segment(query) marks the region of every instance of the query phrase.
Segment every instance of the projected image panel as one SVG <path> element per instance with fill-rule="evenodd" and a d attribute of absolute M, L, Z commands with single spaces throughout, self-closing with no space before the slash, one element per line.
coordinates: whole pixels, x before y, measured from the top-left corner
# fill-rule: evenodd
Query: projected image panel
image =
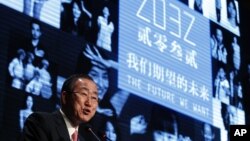
<path fill-rule="evenodd" d="M 236 0 L 210 0 L 212 1 L 207 1 L 209 6 L 209 19 L 219 24 L 226 29 L 234 34 L 238 36 L 240 36 L 240 15 L 239 10 L 240 12 L 239 6 L 239 2 Z"/>
<path fill-rule="evenodd" d="M 133 141 L 144 140 L 156 141 L 161 140 L 165 137 L 170 140 L 203 140 L 209 138 L 213 140 L 220 140 L 220 132 L 219 128 L 215 127 L 212 125 L 205 122 L 200 121 L 177 112 L 171 109 L 140 97 L 131 93 L 128 98 L 125 104 L 121 114 L 119 117 L 119 121 L 121 121 L 120 127 L 121 131 L 121 135 L 123 140 L 129 140 Z M 132 109 L 131 107 L 137 107 Z"/>
<path fill-rule="evenodd" d="M 244 94 L 243 95 L 242 63 L 241 44 L 238 37 L 234 34 L 229 31 L 222 26 L 216 23 L 211 21 L 210 28 L 211 26 L 211 48 L 213 83 L 213 125 L 220 128 L 221 134 L 221 140 L 225 140 L 229 138 L 229 126 L 234 124 L 243 125 L 245 124 L 245 112 L 243 104 L 243 100 Z"/>
<path fill-rule="evenodd" d="M 61 3 L 61 7 L 62 9 L 60 13 L 60 29 L 63 31 L 70 33 L 75 36 L 85 36 L 89 34 L 90 34 L 91 22 L 92 14 L 87 5 L 85 1 L 73 0 L 69 1 L 64 1 Z"/>
<path fill-rule="evenodd" d="M 11 87 L 17 89 L 22 90 L 28 93 L 39 96 L 40 95 L 46 99 L 50 99 L 52 95 L 53 91 L 53 87 L 52 83 L 53 83 L 52 71 L 55 66 L 48 58 L 48 53 L 46 45 L 42 37 L 43 32 L 42 23 L 35 19 L 30 19 L 30 20 L 27 26 L 30 34 L 26 36 L 25 33 L 21 33 L 21 31 L 17 28 L 11 29 L 10 34 L 9 44 L 8 51 L 9 55 L 8 70 L 9 78 L 7 81 Z"/>
<path fill-rule="evenodd" d="M 71 0 L 69 1 L 62 1 L 61 6 L 62 9 L 60 15 L 60 30 L 61 30 L 72 35 L 80 38 L 84 41 L 86 41 L 100 48 L 104 49 L 108 51 L 117 53 L 117 31 L 118 33 L 117 26 L 117 17 L 118 9 L 117 1 L 108 0 L 102 1 L 104 0 L 94 0 L 90 1 L 82 0 Z"/>
<path fill-rule="evenodd" d="M 60 7 L 61 1 L 59 0 L 0 0 L 0 4 L 1 3 L 7 6 L 27 15 L 36 19 L 38 19 L 55 27 L 59 28 L 60 18 Z"/>
<path fill-rule="evenodd" d="M 212 104 L 211 99 L 212 95 L 211 68 L 211 62 L 209 36 L 210 36 L 209 25 L 208 19 L 179 2 L 175 1 L 149 1 L 141 1 L 137 2 L 125 1 L 120 1 L 119 52 L 119 59 L 120 67 L 118 73 L 119 77 L 118 81 L 119 87 L 126 90 L 165 106 L 170 107 L 198 119 L 211 123 L 212 111 L 211 112 Z"/>
<path fill-rule="evenodd" d="M 242 97 L 243 99 L 242 77 L 242 63 L 241 44 L 239 38 L 235 35 L 222 27 L 212 22 L 211 23 L 211 54 L 212 58 L 213 76 L 213 90 L 214 97 L 219 99 L 224 103 L 233 105 L 241 109 L 245 109 L 243 108 Z M 219 87 L 223 86 L 224 90 L 223 90 Z"/>
<path fill-rule="evenodd" d="M 189 0 L 188 3 L 189 7 L 195 11 L 199 13 L 207 18 L 209 18 L 209 10 L 211 10 L 211 8 L 209 4 L 210 1 L 204 0 Z"/>

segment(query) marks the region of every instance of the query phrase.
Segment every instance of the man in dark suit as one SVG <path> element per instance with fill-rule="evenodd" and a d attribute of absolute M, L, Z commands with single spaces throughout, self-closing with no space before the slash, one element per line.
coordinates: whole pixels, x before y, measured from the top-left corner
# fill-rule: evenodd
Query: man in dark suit
<path fill-rule="evenodd" d="M 86 137 L 80 136 L 80 131 L 82 135 L 87 135 L 92 132 L 88 132 L 90 127 L 89 126 L 85 127 L 81 123 L 85 124 L 89 122 L 95 114 L 98 106 L 98 91 L 96 83 L 92 79 L 92 78 L 87 75 L 81 74 L 75 74 L 68 78 L 64 83 L 62 87 L 61 94 L 61 106 L 60 110 L 50 113 L 40 112 L 36 112 L 30 115 L 27 119 L 24 126 L 21 139 L 23 141 L 87 141 Z M 77 139 L 74 139 L 74 135 L 79 132 Z M 88 141 L 93 140 L 88 137 Z M 94 138 L 94 135 L 91 136 Z"/>

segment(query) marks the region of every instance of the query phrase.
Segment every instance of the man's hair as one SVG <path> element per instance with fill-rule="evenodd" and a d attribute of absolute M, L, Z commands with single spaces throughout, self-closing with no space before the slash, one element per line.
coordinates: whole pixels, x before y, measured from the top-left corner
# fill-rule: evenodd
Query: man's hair
<path fill-rule="evenodd" d="M 90 80 L 94 82 L 93 80 L 89 75 L 85 74 L 74 74 L 72 75 L 66 79 L 64 83 L 63 84 L 61 91 L 61 92 L 65 91 L 68 92 L 72 92 L 74 88 L 76 81 L 80 78 L 86 79 Z"/>

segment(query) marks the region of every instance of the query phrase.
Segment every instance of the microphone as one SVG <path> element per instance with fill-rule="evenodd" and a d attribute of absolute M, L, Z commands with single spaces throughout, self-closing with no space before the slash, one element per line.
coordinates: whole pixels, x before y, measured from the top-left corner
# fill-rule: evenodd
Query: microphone
<path fill-rule="evenodd" d="M 101 141 L 99 137 L 95 134 L 91 127 L 92 126 L 88 124 L 87 126 L 86 124 L 86 130 L 90 132 L 95 138 L 97 141 Z"/>
<path fill-rule="evenodd" d="M 100 137 L 106 141 L 113 141 L 109 138 L 108 138 L 106 134 L 104 133 L 106 132 L 103 132 L 99 131 L 98 134 Z"/>

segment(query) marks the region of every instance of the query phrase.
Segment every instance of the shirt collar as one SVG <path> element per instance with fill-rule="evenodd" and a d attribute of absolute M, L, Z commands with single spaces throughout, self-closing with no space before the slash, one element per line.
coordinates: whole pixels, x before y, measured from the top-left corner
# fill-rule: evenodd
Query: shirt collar
<path fill-rule="evenodd" d="M 76 129 L 78 132 L 78 127 L 80 126 L 74 127 L 72 126 L 69 119 L 68 119 L 62 110 L 60 108 L 60 113 L 61 113 L 66 124 L 67 129 L 70 137 L 71 139 L 71 135 L 75 132 Z"/>

